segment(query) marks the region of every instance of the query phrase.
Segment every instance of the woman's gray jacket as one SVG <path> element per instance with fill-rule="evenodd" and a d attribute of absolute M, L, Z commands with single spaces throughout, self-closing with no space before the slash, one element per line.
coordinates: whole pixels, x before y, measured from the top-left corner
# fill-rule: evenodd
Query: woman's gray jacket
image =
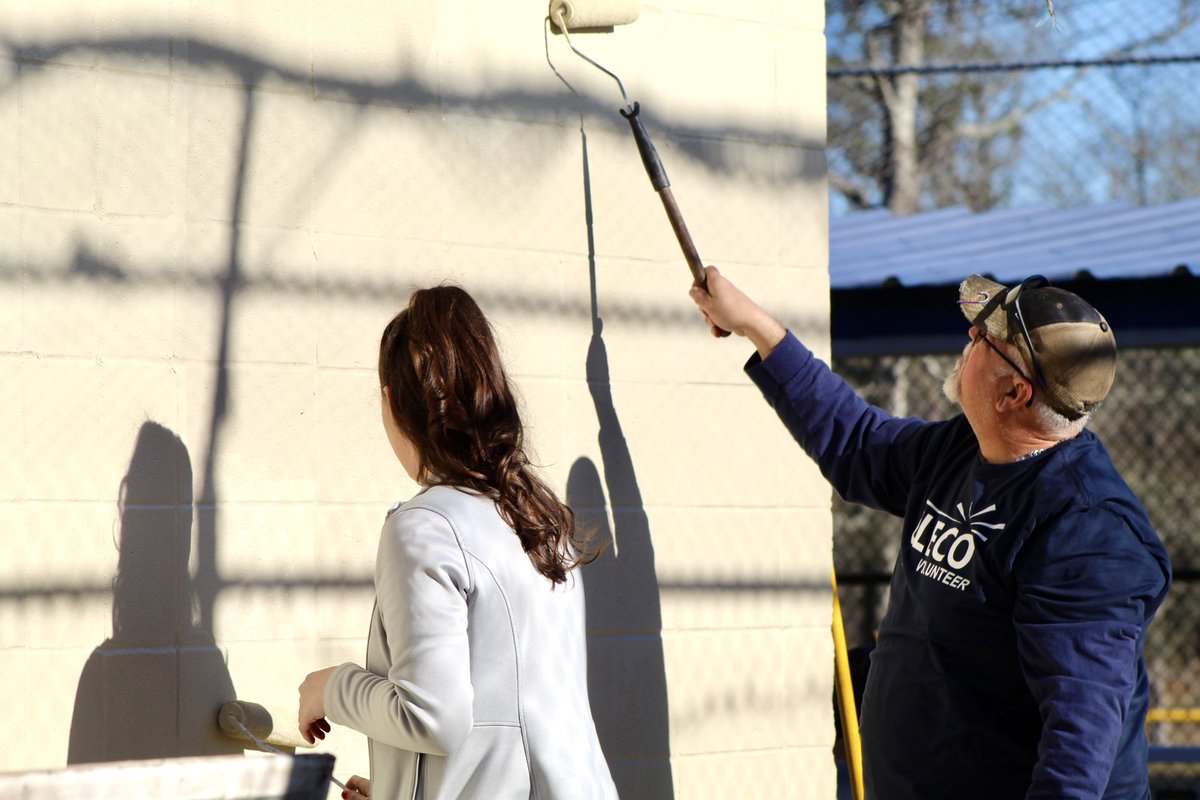
<path fill-rule="evenodd" d="M 599 742 L 588 702 L 583 585 L 579 570 L 571 571 L 565 584 L 556 585 L 535 570 L 512 528 L 503 521 L 492 501 L 474 492 L 435 485 L 391 511 L 383 527 L 375 569 L 376 601 L 368 639 L 366 669 L 352 663 L 341 664 L 333 673 L 323 694 L 327 720 L 365 733 L 369 738 L 372 800 L 441 800 L 445 798 L 604 798 L 617 797 Z"/>

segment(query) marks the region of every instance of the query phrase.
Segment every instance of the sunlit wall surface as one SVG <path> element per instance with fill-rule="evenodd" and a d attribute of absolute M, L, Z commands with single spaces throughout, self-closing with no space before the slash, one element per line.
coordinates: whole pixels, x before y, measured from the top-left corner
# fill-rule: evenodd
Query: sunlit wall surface
<path fill-rule="evenodd" d="M 453 280 L 473 292 L 493 319 L 522 397 L 532 448 L 548 479 L 614 547 L 586 570 L 592 702 L 603 744 L 623 797 L 826 798 L 834 796 L 829 492 L 742 373 L 746 341 L 711 339 L 686 293 L 692 280 L 622 117 L 620 88 L 547 31 L 541 0 L 270 2 L 0 0 L 0 26 L 0 674 L 7 716 L 17 727 L 0 753 L 0 771 L 102 760 L 242 752 L 216 732 L 216 709 L 233 697 L 290 708 L 306 672 L 364 655 L 376 539 L 386 507 L 415 492 L 381 437 L 375 361 L 380 329 L 415 287 Z M 669 2 L 643 6 L 635 24 L 573 37 L 577 46 L 619 75 L 656 143 L 700 254 L 760 298 L 823 356 L 828 350 L 823 11 L 821 2 Z M 337 754 L 336 776 L 367 772 L 365 740 L 338 728 L 320 748 Z"/>

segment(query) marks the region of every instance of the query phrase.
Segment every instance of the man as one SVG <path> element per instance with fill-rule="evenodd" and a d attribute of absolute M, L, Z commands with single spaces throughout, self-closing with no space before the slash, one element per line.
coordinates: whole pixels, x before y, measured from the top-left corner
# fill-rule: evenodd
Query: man
<path fill-rule="evenodd" d="M 711 326 L 747 336 L 757 349 L 745 368 L 787 427 L 843 498 L 904 517 L 903 534 L 860 714 L 868 800 L 1148 799 L 1147 744 L 1143 728 L 1149 701 L 1143 646 L 1147 626 L 1167 593 L 1171 577 L 1168 557 L 1137 499 L 1118 474 L 1100 440 L 1084 426 L 1114 381 L 1116 342 L 1105 319 L 1081 298 L 1033 277 L 1012 288 L 972 275 L 960 287 L 959 305 L 970 324 L 970 340 L 945 386 L 963 413 L 942 423 L 898 418 L 869 405 L 765 311 L 710 266 L 706 290 L 694 286 L 692 296 Z"/>

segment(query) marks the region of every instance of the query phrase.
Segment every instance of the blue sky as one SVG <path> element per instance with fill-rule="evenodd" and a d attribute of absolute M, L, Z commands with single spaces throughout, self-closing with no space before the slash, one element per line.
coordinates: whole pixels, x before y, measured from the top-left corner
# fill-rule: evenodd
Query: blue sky
<path fill-rule="evenodd" d="M 1083 72 L 1073 69 L 1046 69 L 1028 72 L 1023 95 L 1025 102 L 1048 97 L 1056 98 L 1028 119 L 1020 164 L 1012 173 L 1012 205 L 1084 205 L 1116 198 L 1136 202 L 1163 202 L 1194 193 L 1181 177 L 1191 163 L 1200 163 L 1200 153 L 1175 152 L 1181 142 L 1200 138 L 1200 62 L 1179 65 L 1097 68 Z M 1179 31 L 1174 30 L 1182 8 L 1200 18 L 1200 2 L 1173 0 L 1054 0 L 1057 27 L 1049 23 L 1044 0 L 1029 0 L 1029 15 L 1011 17 L 992 0 L 975 0 L 980 27 L 970 35 L 982 44 L 1003 43 L 1014 61 L 1093 59 L 1114 55 L 1177 56 L 1200 54 L 1200 22 L 1193 22 Z M 1139 146 L 1147 152 L 1140 184 L 1134 177 L 1134 152 Z M 847 204 L 831 192 L 831 214 L 847 213 Z M 837 33 L 832 25 L 829 30 L 832 44 Z M 984 60 L 968 55 L 964 62 Z"/>

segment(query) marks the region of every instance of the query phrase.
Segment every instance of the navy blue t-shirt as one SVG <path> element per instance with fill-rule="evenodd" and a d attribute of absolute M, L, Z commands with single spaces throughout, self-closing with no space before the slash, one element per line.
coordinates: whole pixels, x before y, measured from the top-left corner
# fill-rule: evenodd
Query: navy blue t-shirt
<path fill-rule="evenodd" d="M 746 369 L 791 432 L 843 498 L 904 517 L 903 534 L 861 710 L 865 787 L 870 800 L 990 800 L 1099 798 L 1129 800 L 1149 798 L 1144 723 L 1150 693 L 1142 653 L 1146 629 L 1170 586 L 1170 562 L 1141 505 L 1117 472 L 1099 439 L 1088 430 L 1029 459 L 1006 464 L 985 463 L 970 425 L 961 415 L 943 423 L 897 418 L 867 403 L 790 334 L 765 361 L 753 356 Z"/>

